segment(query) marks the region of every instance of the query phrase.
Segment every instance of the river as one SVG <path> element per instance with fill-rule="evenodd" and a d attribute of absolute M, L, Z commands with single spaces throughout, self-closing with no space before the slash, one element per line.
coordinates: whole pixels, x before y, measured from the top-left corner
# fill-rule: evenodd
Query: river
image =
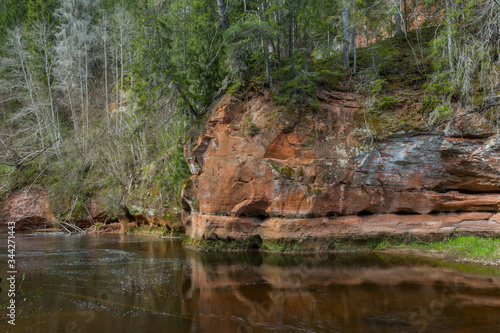
<path fill-rule="evenodd" d="M 16 300 L 18 315 L 14 326 L 8 324 L 4 308 L 1 329 L 7 332 L 64 332 L 68 333 L 99 332 L 356 332 L 498 332 L 500 328 L 500 269 L 419 258 L 376 254 L 343 254 L 283 255 L 252 253 L 198 253 L 183 249 L 181 239 L 109 234 L 93 235 L 35 234 L 16 234 L 17 284 L 25 277 Z M 3 250 L 0 269 L 2 280 L 1 295 L 4 305 L 7 300 L 7 253 Z M 2 234 L 2 244 L 6 250 L 6 235 Z"/>

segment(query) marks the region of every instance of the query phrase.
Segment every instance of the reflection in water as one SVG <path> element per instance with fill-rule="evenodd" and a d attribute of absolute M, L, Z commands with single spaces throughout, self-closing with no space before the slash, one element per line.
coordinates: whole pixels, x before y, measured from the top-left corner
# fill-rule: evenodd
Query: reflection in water
<path fill-rule="evenodd" d="M 29 327 L 31 332 L 302 332 L 495 332 L 500 328 L 500 269 L 434 262 L 424 259 L 376 255 L 334 255 L 288 256 L 253 253 L 208 254 L 184 251 L 179 240 L 135 237 L 123 235 L 93 235 L 75 236 L 53 235 L 17 235 L 17 262 L 19 274 L 26 273 L 26 280 L 23 286 L 27 300 L 18 300 L 19 308 L 37 307 L 36 312 L 17 319 L 15 332 L 22 332 Z M 5 282 L 6 258 L 4 251 L 0 265 L 0 275 Z M 31 297 L 39 290 L 43 292 L 39 301 Z M 1 293 L 2 300 L 7 297 L 4 284 Z M 13 329 L 3 322 L 2 330 Z"/>
<path fill-rule="evenodd" d="M 500 270 L 490 269 L 491 276 L 461 272 L 456 268 L 466 268 L 457 264 L 455 269 L 434 265 L 427 260 L 412 258 L 399 258 L 376 255 L 334 255 L 294 256 L 256 255 L 250 256 L 204 255 L 189 252 L 183 275 L 183 312 L 199 313 L 199 321 L 193 323 L 192 331 L 202 331 L 208 327 L 219 327 L 221 332 L 265 332 L 269 331 L 294 332 L 496 332 L 500 327 Z"/>

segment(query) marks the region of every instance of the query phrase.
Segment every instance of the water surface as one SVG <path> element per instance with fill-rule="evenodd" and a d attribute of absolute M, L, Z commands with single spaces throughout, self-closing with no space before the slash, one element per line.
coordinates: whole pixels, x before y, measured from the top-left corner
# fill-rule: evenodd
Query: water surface
<path fill-rule="evenodd" d="M 488 267 L 448 263 L 412 257 L 401 257 L 376 254 L 350 255 L 326 254 L 305 256 L 275 255 L 252 253 L 207 254 L 183 250 L 180 239 L 168 239 L 122 235 L 17 234 L 16 238 L 18 279 L 25 273 L 21 296 L 17 300 L 18 308 L 24 311 L 17 319 L 14 332 L 135 332 L 414 332 L 500 332 L 500 269 Z M 1 300 L 7 299 L 6 274 L 7 270 L 6 235 L 1 235 L 3 247 L 0 274 L 2 281 Z M 7 331 L 13 327 L 2 322 L 0 329 Z"/>

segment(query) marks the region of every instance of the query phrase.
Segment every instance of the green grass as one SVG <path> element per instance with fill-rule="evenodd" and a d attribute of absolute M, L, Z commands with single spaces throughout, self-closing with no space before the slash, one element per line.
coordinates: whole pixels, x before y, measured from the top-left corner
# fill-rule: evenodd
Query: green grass
<path fill-rule="evenodd" d="M 477 236 L 462 236 L 458 237 L 450 238 L 440 242 L 434 242 L 424 243 L 412 242 L 407 244 L 401 243 L 392 244 L 387 241 L 383 241 L 377 245 L 376 250 L 384 250 L 390 248 L 407 248 L 414 249 L 429 253 L 442 253 L 447 257 L 455 259 L 464 259 L 484 261 L 496 261 L 500 260 L 500 239 L 476 237 Z"/>
<path fill-rule="evenodd" d="M 434 260 L 436 264 L 440 262 L 452 264 L 463 265 L 467 263 L 479 263 L 487 266 L 500 265 L 500 239 L 471 236 L 458 236 L 439 241 L 422 242 L 413 237 L 395 239 L 391 238 L 386 239 L 350 240 L 329 240 L 325 242 L 323 251 L 346 252 L 354 253 L 365 252 L 377 253 L 384 256 L 384 252 L 393 255 L 404 257 L 408 254 L 407 250 L 412 250 L 411 255 L 421 256 L 424 260 Z M 258 237 L 236 240 L 212 239 L 197 240 L 186 237 L 183 244 L 191 248 L 208 252 L 257 250 L 262 252 L 279 253 L 305 253 L 309 251 L 303 247 L 304 243 L 300 240 L 288 240 L 282 239 L 261 241 Z M 467 270 L 467 267 L 457 266 Z M 447 260 L 442 260 L 444 256 Z"/>

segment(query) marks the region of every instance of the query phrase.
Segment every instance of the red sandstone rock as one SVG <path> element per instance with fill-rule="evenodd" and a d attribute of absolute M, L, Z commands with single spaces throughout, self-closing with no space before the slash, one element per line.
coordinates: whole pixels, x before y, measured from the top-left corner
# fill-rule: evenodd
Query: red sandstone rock
<path fill-rule="evenodd" d="M 50 223 L 54 218 L 54 217 L 49 204 L 48 192 L 44 190 L 29 189 L 25 188 L 14 192 L 4 201 L 0 213 L 1 224 L 4 228 L 8 222 L 16 222 L 16 230 L 25 230 L 50 227 L 54 225 Z"/>
<path fill-rule="evenodd" d="M 7 199 L 3 201 L 0 211 L 0 225 L 5 228 L 8 222 L 16 222 L 16 230 L 28 230 L 54 227 L 56 219 L 50 206 L 49 196 L 47 190 L 39 190 L 32 188 L 23 188 L 12 193 Z M 99 207 L 99 202 L 96 200 L 91 200 L 87 206 L 89 216 L 83 216 L 70 222 L 83 229 L 90 227 L 94 222 L 104 222 L 108 219 L 106 215 Z"/>
<path fill-rule="evenodd" d="M 468 124 L 462 132 L 452 132 L 459 126 L 451 124 L 447 130 L 448 136 L 435 134 L 389 138 L 370 147 L 363 138 L 363 124 L 358 122 L 358 96 L 351 93 L 330 92 L 322 90 L 318 94 L 320 103 L 318 111 L 292 110 L 276 107 L 267 96 L 255 95 L 244 101 L 228 96 L 223 97 L 214 108 L 204 131 L 192 146 L 187 145 L 185 151 L 193 176 L 183 192 L 183 219 L 188 236 L 197 239 L 212 237 L 238 239 L 258 234 L 262 239 L 302 239 L 306 238 L 357 237 L 366 238 L 387 235 L 446 235 L 456 232 L 500 235 L 497 213 L 500 205 L 500 140 L 478 117 L 465 115 L 464 121 Z M 259 130 L 251 136 L 245 128 L 251 122 Z M 458 137 L 458 133 L 467 137 Z"/>

